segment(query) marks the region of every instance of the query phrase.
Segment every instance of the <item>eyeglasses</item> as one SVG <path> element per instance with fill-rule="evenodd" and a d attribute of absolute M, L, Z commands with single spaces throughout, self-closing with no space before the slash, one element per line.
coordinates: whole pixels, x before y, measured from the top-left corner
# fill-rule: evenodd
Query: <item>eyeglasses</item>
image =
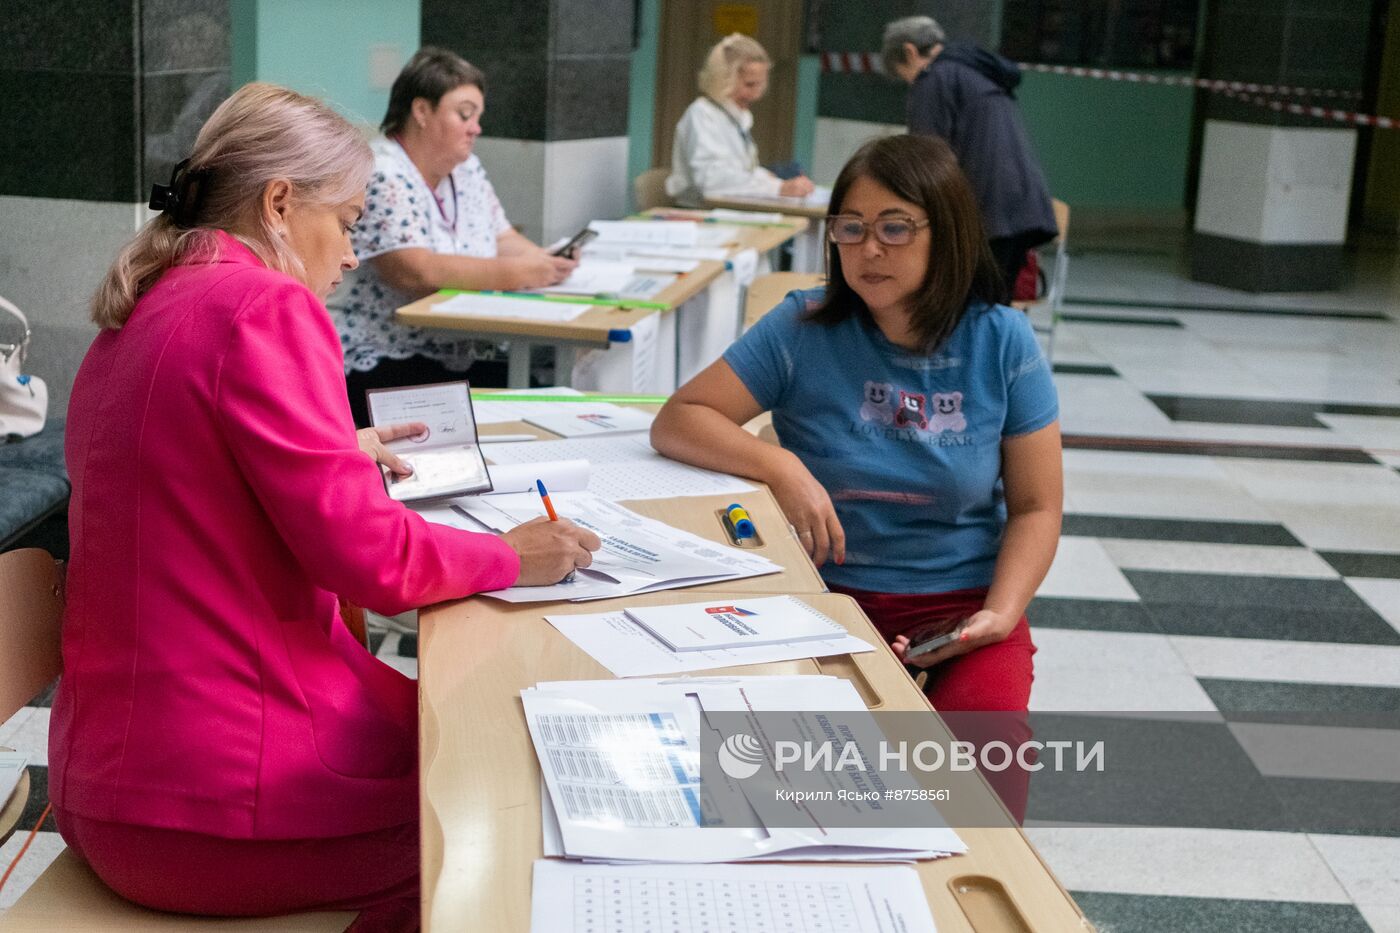
<path fill-rule="evenodd" d="M 827 237 L 831 242 L 841 245 L 856 245 L 864 242 L 872 229 L 877 240 L 885 246 L 902 246 L 912 242 L 918 229 L 930 225 L 929 219 L 918 221 L 908 216 L 883 217 L 871 222 L 867 222 L 854 215 L 832 215 L 827 217 Z"/>

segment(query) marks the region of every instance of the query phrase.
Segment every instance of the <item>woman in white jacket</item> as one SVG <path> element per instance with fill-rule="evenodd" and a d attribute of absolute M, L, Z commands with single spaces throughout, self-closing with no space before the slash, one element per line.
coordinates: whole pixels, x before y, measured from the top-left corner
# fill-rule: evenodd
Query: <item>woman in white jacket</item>
<path fill-rule="evenodd" d="M 701 95 L 688 107 L 677 126 L 672 155 L 672 173 L 665 184 L 668 195 L 683 206 L 701 206 L 705 197 L 720 194 L 754 197 L 803 197 L 812 192 L 814 184 L 804 176 L 783 180 L 759 165 L 756 146 L 750 133 L 754 119 L 750 107 L 765 94 L 771 62 L 763 47 L 750 37 L 735 32 L 712 47 L 697 78 Z"/>

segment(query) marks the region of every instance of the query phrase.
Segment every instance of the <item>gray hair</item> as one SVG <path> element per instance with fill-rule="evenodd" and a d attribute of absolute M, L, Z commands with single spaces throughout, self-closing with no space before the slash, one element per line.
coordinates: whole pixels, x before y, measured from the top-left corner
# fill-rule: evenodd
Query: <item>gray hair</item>
<path fill-rule="evenodd" d="M 936 45 L 945 41 L 945 31 L 932 17 L 919 15 L 906 17 L 888 23 L 884 28 L 881 56 L 885 73 L 891 77 L 895 76 L 895 67 L 906 63 L 905 43 L 911 43 L 921 55 L 925 55 Z"/>

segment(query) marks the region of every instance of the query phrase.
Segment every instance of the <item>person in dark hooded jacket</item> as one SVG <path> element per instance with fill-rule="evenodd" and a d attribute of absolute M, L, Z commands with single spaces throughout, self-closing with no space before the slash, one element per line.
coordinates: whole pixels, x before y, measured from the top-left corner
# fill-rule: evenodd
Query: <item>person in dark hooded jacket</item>
<path fill-rule="evenodd" d="M 1056 237 L 1057 229 L 1047 185 L 1020 117 L 1013 93 L 1021 78 L 1019 66 L 1001 56 L 971 44 L 945 41 L 944 30 L 929 16 L 911 16 L 886 25 L 881 52 L 886 73 L 908 83 L 907 118 L 910 133 L 942 137 L 953 149 L 978 201 L 993 254 L 1002 268 L 1008 297 L 1030 250 Z"/>

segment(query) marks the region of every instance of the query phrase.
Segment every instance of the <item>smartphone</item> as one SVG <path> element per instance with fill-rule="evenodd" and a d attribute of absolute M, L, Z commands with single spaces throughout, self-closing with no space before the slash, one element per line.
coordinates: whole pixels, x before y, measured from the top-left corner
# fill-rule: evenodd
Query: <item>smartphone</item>
<path fill-rule="evenodd" d="M 572 259 L 577 258 L 576 253 L 586 244 L 598 235 L 596 231 L 590 228 L 584 228 L 565 244 L 553 252 L 553 256 Z"/>
<path fill-rule="evenodd" d="M 954 641 L 960 636 L 965 619 L 951 630 L 943 634 L 935 636 L 919 642 L 910 644 L 903 656 L 906 661 L 932 652 Z"/>

